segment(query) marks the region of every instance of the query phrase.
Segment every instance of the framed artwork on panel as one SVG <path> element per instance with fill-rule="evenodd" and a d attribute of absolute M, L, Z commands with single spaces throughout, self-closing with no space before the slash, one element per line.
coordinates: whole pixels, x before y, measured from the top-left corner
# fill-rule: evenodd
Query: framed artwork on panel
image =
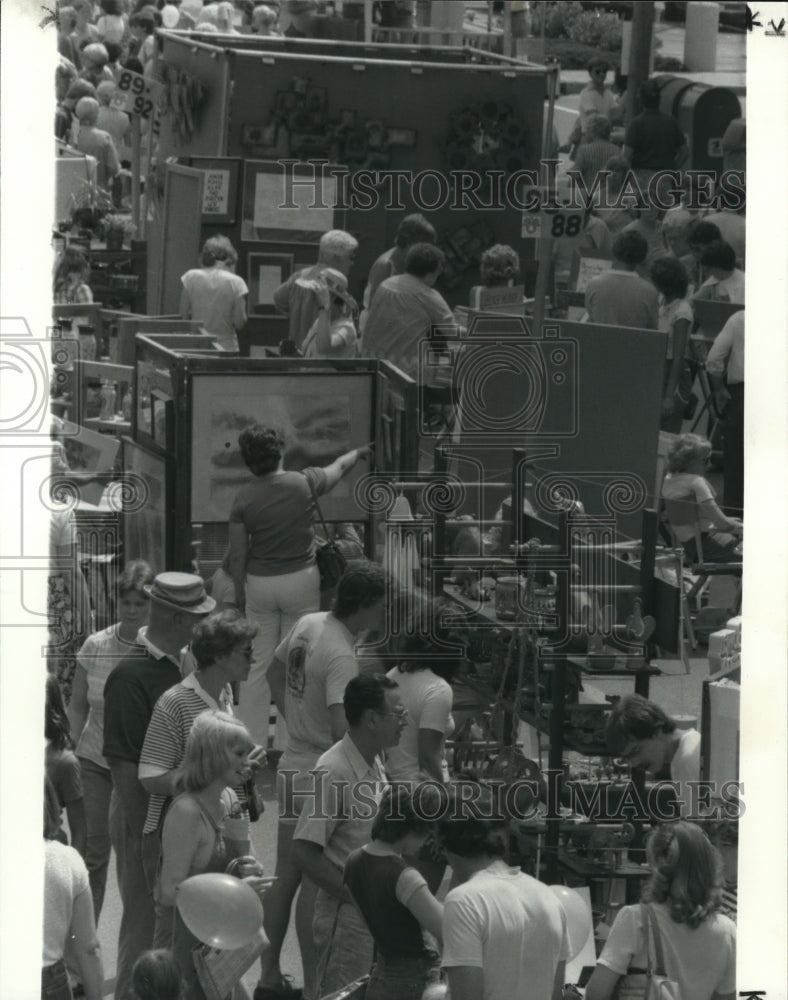
<path fill-rule="evenodd" d="M 233 225 L 236 220 L 238 183 L 239 179 L 241 160 L 233 158 L 210 158 L 192 157 L 191 165 L 205 174 L 203 190 L 202 217 L 203 224 L 218 224 Z"/>
<path fill-rule="evenodd" d="M 264 316 L 277 314 L 274 304 L 273 295 L 277 288 L 290 277 L 294 269 L 294 255 L 290 253 L 279 253 L 249 252 L 247 256 L 247 283 L 249 290 L 248 310 L 250 315 Z"/>
<path fill-rule="evenodd" d="M 336 174 L 344 172 L 343 167 L 324 163 L 319 165 L 305 162 L 290 167 L 278 161 L 247 160 L 244 164 L 242 203 L 241 240 L 248 242 L 299 244 L 317 244 L 323 233 L 344 226 L 345 210 L 338 206 L 338 182 Z"/>

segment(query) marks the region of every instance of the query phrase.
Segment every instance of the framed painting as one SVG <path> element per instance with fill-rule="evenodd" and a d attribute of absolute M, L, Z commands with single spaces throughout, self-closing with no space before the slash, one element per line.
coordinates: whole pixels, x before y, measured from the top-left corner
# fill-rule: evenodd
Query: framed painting
<path fill-rule="evenodd" d="M 289 278 L 295 269 L 294 253 L 278 253 L 248 252 L 247 257 L 247 284 L 249 289 L 248 314 L 261 316 L 277 314 L 274 304 L 273 296 L 278 287 Z"/>
<path fill-rule="evenodd" d="M 298 163 L 291 169 L 278 161 L 245 160 L 244 167 L 241 231 L 241 240 L 251 242 L 317 244 L 322 234 L 331 229 L 344 227 L 345 212 L 339 205 L 337 176 L 344 168 L 329 164 Z"/>

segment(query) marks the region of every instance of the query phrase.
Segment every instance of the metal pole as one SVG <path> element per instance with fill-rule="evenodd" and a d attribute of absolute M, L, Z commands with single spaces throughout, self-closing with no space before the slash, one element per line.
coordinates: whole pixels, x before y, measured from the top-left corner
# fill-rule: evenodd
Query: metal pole
<path fill-rule="evenodd" d="M 539 244 L 539 263 L 535 287 L 532 337 L 540 337 L 545 316 L 545 305 L 549 287 L 549 281 L 552 265 L 552 252 L 553 240 L 541 227 L 540 231 Z M 548 73 L 548 99 L 547 116 L 545 124 L 541 176 L 543 192 L 547 188 L 550 177 L 548 169 L 544 162 L 544 144 L 552 143 L 552 133 L 558 74 L 558 68 L 552 68 Z"/>
<path fill-rule="evenodd" d="M 132 222 L 140 239 L 144 238 L 141 229 L 141 213 L 140 209 L 141 189 L 141 128 L 139 115 L 133 114 L 131 118 L 131 137 L 132 141 L 131 160 L 131 198 Z"/>
<path fill-rule="evenodd" d="M 629 58 L 629 66 L 625 68 L 628 76 L 626 100 L 627 117 L 631 118 L 636 112 L 638 92 L 641 85 L 648 79 L 650 62 L 654 16 L 654 1 L 644 2 L 633 4 L 633 16 Z"/>

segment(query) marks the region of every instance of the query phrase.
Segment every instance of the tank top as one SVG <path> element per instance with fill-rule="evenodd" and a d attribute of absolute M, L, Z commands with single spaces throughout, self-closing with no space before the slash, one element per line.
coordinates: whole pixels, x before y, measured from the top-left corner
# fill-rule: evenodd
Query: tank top
<path fill-rule="evenodd" d="M 401 873 L 409 866 L 401 857 L 394 855 L 380 856 L 371 854 L 361 848 L 352 852 L 345 865 L 344 879 L 373 936 L 377 948 L 384 957 L 391 960 L 409 956 L 427 956 L 421 926 L 408 908 L 396 898 L 396 886 Z"/>
<path fill-rule="evenodd" d="M 188 877 L 198 874 L 224 872 L 232 859 L 224 838 L 224 830 L 223 823 L 217 821 L 198 799 L 194 798 L 202 817 L 214 834 L 214 845 L 210 856 L 206 864 L 190 868 Z"/>

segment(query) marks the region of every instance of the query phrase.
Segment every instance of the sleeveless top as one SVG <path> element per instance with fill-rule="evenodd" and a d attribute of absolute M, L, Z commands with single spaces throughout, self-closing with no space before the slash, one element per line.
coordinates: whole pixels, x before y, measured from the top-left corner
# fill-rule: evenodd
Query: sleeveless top
<path fill-rule="evenodd" d="M 197 805 L 202 817 L 214 834 L 214 844 L 212 852 L 206 864 L 191 867 L 187 877 L 199 874 L 210 873 L 223 873 L 233 858 L 229 853 L 224 837 L 224 828 L 223 823 L 217 821 L 198 799 L 192 799 Z"/>

